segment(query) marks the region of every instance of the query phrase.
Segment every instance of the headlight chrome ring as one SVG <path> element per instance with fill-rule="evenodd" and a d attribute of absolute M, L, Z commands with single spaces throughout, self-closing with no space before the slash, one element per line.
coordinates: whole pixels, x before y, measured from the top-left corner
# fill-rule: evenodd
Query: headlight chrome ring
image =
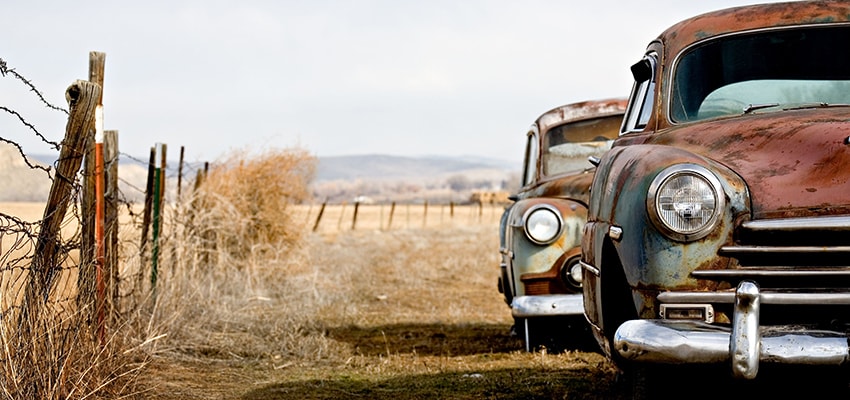
<path fill-rule="evenodd" d="M 682 241 L 691 241 L 700 239 L 706 236 L 714 229 L 725 206 L 725 194 L 719 179 L 705 167 L 695 164 L 678 164 L 667 168 L 657 175 L 652 182 L 648 191 L 647 204 L 648 215 L 658 229 L 672 239 Z"/>
<path fill-rule="evenodd" d="M 563 229 L 563 221 L 560 212 L 554 206 L 547 204 L 538 204 L 528 209 L 523 216 L 523 226 L 526 236 L 534 243 L 540 245 L 546 245 L 552 243 L 560 236 Z"/>

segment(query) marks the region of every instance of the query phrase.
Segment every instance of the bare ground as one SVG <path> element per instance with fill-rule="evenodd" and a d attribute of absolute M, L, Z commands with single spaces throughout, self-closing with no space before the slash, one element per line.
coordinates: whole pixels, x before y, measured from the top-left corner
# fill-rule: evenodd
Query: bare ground
<path fill-rule="evenodd" d="M 496 289 L 498 236 L 495 226 L 450 229 L 347 232 L 336 235 L 314 235 L 307 238 L 306 259 L 292 273 L 302 291 L 297 300 L 282 294 L 269 293 L 256 304 L 246 302 L 239 320 L 202 333 L 204 343 L 171 343 L 155 355 L 143 386 L 150 388 L 145 397 L 161 399 L 312 399 L 345 398 L 395 399 L 424 398 L 464 399 L 493 398 L 503 399 L 554 398 L 589 399 L 617 398 L 614 370 L 599 353 L 571 350 L 560 354 L 523 352 L 521 342 L 509 334 L 512 321 L 509 310 Z M 267 326 L 291 320 L 293 301 L 305 303 L 296 307 L 316 311 L 296 329 L 272 329 Z"/>

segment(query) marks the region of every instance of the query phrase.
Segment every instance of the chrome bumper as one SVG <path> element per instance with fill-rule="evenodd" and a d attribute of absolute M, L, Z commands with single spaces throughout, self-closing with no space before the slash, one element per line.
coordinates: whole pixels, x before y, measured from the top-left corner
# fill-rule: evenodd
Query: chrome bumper
<path fill-rule="evenodd" d="M 511 304 L 512 316 L 516 318 L 526 318 L 554 316 L 582 315 L 584 311 L 582 296 L 581 294 L 567 294 L 565 295 L 546 295 L 524 296 L 515 297 Z"/>
<path fill-rule="evenodd" d="M 759 326 L 760 296 L 758 285 L 749 281 L 742 281 L 735 292 L 735 309 L 731 328 L 720 327 L 701 322 L 685 322 L 665 320 L 632 320 L 624 323 L 615 331 L 614 346 L 620 355 L 629 360 L 662 363 L 720 363 L 731 362 L 733 377 L 753 380 L 757 375 L 760 361 L 783 364 L 812 365 L 841 365 L 850 361 L 850 347 L 847 336 L 844 332 L 807 330 L 796 326 L 779 326 L 763 327 Z"/>

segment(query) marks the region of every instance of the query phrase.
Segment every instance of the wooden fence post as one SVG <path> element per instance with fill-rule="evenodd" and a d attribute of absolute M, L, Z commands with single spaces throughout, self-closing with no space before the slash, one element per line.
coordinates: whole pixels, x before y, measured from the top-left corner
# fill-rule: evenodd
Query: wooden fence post
<path fill-rule="evenodd" d="M 163 143 L 157 145 L 158 152 L 161 157 L 161 166 L 155 169 L 154 195 L 153 202 L 153 217 L 152 224 L 153 232 L 152 236 L 151 275 L 151 283 L 152 289 L 156 294 L 156 285 L 158 277 L 158 267 L 160 247 L 160 235 L 162 226 L 163 190 L 165 187 L 165 173 L 167 145 Z"/>
<path fill-rule="evenodd" d="M 352 221 L 351 230 L 355 230 L 356 229 L 356 225 L 359 207 L 360 203 L 359 201 L 355 201 L 354 206 L 353 218 Z"/>
<path fill-rule="evenodd" d="M 106 262 L 109 268 L 107 283 L 111 298 L 109 310 L 113 317 L 119 310 L 119 281 L 118 254 L 119 250 L 118 243 L 118 197 L 119 193 L 118 184 L 119 153 L 118 130 L 106 130 L 104 134 L 104 152 L 106 167 L 105 173 L 106 227 L 106 239 L 105 244 Z"/>
<path fill-rule="evenodd" d="M 345 210 L 346 206 L 346 202 L 344 200 L 341 205 L 342 206 L 341 208 L 340 215 L 338 220 L 337 231 L 341 231 L 342 228 L 341 228 Z"/>
<path fill-rule="evenodd" d="M 177 191 L 177 202 L 179 203 L 181 196 L 182 181 L 184 161 L 184 156 L 185 146 L 181 146 L 180 151 L 178 170 Z"/>
<path fill-rule="evenodd" d="M 53 181 L 40 225 L 23 299 L 16 327 L 15 336 L 24 340 L 13 340 L 10 344 L 12 348 L 5 350 L 21 360 L 17 382 L 34 382 L 43 380 L 45 376 L 61 377 L 64 366 L 59 363 L 43 363 L 44 354 L 34 342 L 51 340 L 51 338 L 38 338 L 43 332 L 38 331 L 44 326 L 36 319 L 44 310 L 55 280 L 61 272 L 60 260 L 66 251 L 59 235 L 68 208 L 74 201 L 74 185 L 83 162 L 88 136 L 94 121 L 94 115 L 101 93 L 101 87 L 95 83 L 78 80 L 67 88 L 66 95 L 70 108 L 65 137 L 62 143 Z M 64 390 L 64 379 L 60 378 L 59 389 Z"/>
<path fill-rule="evenodd" d="M 327 198 L 322 204 L 318 213 L 315 223 L 314 223 L 312 231 L 315 232 L 317 231 L 320 222 L 327 204 Z"/>
<path fill-rule="evenodd" d="M 138 278 L 140 285 L 148 262 L 147 246 L 150 226 L 151 224 L 154 193 L 154 187 L 156 164 L 156 148 L 151 146 L 150 152 L 146 185 L 144 209 L 143 212 L 143 219 L 141 229 L 140 258 L 140 267 Z"/>
<path fill-rule="evenodd" d="M 392 222 L 396 204 L 395 201 L 393 201 L 390 208 L 389 215 L 388 219 L 387 230 L 390 230 L 392 225 Z"/>
<path fill-rule="evenodd" d="M 428 211 L 428 202 L 426 199 L 424 202 L 424 212 L 422 226 L 424 228 L 426 227 Z"/>

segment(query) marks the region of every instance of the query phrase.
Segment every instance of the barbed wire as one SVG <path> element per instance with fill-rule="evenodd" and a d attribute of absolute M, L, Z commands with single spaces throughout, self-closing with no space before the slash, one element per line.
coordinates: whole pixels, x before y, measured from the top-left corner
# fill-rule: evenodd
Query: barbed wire
<path fill-rule="evenodd" d="M 44 97 L 40 91 L 36 89 L 34 85 L 27 79 L 21 75 L 13 68 L 9 68 L 5 60 L 0 57 L 0 76 L 4 77 L 8 74 L 11 75 L 23 83 L 33 92 L 37 95 L 43 104 L 52 109 L 63 112 L 67 115 L 71 115 L 69 111 L 63 108 L 54 105 L 48 102 Z"/>

